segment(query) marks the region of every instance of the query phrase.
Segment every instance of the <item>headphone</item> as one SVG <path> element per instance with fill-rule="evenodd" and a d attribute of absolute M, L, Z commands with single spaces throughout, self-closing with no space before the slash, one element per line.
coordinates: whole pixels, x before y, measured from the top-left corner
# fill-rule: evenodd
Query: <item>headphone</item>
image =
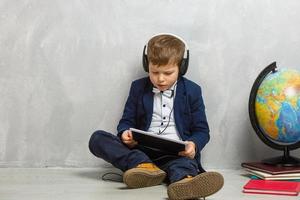
<path fill-rule="evenodd" d="M 174 37 L 178 39 L 183 42 L 185 46 L 185 50 L 183 58 L 180 63 L 179 70 L 179 75 L 183 76 L 187 71 L 189 63 L 189 50 L 186 42 L 180 37 L 174 34 L 168 33 L 160 33 L 153 36 L 152 36 L 150 40 L 155 37 L 161 35 L 169 35 Z M 143 63 L 143 68 L 145 72 L 149 72 L 149 63 L 148 58 L 146 53 L 147 51 L 147 44 L 144 46 L 143 51 L 142 61 Z"/>

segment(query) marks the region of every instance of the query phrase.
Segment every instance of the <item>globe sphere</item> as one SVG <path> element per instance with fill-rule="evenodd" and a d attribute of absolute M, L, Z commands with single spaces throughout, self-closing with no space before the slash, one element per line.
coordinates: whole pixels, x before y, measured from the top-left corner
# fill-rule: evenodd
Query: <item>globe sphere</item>
<path fill-rule="evenodd" d="M 258 125 L 262 131 L 265 136 L 269 139 L 278 144 L 287 145 L 297 143 L 300 139 L 300 72 L 295 70 L 282 68 L 276 71 L 267 75 L 262 82 L 259 87 L 256 95 L 255 106 L 255 112 L 258 121 Z"/>

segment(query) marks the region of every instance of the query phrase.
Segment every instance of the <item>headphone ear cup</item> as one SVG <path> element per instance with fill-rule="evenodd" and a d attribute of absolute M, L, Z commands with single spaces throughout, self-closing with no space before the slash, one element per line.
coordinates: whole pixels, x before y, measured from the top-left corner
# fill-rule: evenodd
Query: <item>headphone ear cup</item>
<path fill-rule="evenodd" d="M 181 76 L 185 75 L 188 69 L 189 61 L 189 50 L 187 50 L 187 57 L 182 59 L 182 61 L 180 67 L 180 74 Z"/>
<path fill-rule="evenodd" d="M 145 45 L 143 50 L 142 63 L 143 61 L 142 65 L 143 63 L 143 68 L 145 72 L 149 72 L 149 65 L 148 58 L 145 51 L 146 51 L 146 45 Z"/>
<path fill-rule="evenodd" d="M 180 68 L 179 72 L 182 77 L 187 71 L 186 60 L 187 59 L 183 59 L 181 62 Z"/>

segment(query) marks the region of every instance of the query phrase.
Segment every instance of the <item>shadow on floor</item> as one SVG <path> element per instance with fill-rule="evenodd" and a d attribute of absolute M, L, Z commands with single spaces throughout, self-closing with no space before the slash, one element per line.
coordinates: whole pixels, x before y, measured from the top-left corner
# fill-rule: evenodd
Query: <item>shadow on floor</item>
<path fill-rule="evenodd" d="M 122 174 L 124 174 L 119 170 L 113 168 L 109 168 L 105 169 L 101 168 L 103 169 L 92 169 L 84 171 L 76 172 L 75 175 L 80 176 L 80 177 L 89 179 L 98 180 L 117 182 L 123 182 L 122 178 Z"/>
<path fill-rule="evenodd" d="M 93 170 L 89 171 L 85 171 L 75 172 L 75 176 L 76 175 L 83 178 L 98 180 L 101 180 L 101 171 L 99 170 Z"/>

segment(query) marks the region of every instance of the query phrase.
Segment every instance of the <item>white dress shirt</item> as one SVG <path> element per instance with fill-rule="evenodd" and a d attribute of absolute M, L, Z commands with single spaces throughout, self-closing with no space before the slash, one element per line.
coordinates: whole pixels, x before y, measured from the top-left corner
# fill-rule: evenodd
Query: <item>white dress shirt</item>
<path fill-rule="evenodd" d="M 153 132 L 164 137 L 177 140 L 181 140 L 180 136 L 176 127 L 174 117 L 174 98 L 175 100 L 177 82 L 175 82 L 168 91 L 162 92 L 160 92 L 157 88 L 153 88 L 154 95 L 152 120 L 150 126 L 148 130 L 149 132 Z"/>

